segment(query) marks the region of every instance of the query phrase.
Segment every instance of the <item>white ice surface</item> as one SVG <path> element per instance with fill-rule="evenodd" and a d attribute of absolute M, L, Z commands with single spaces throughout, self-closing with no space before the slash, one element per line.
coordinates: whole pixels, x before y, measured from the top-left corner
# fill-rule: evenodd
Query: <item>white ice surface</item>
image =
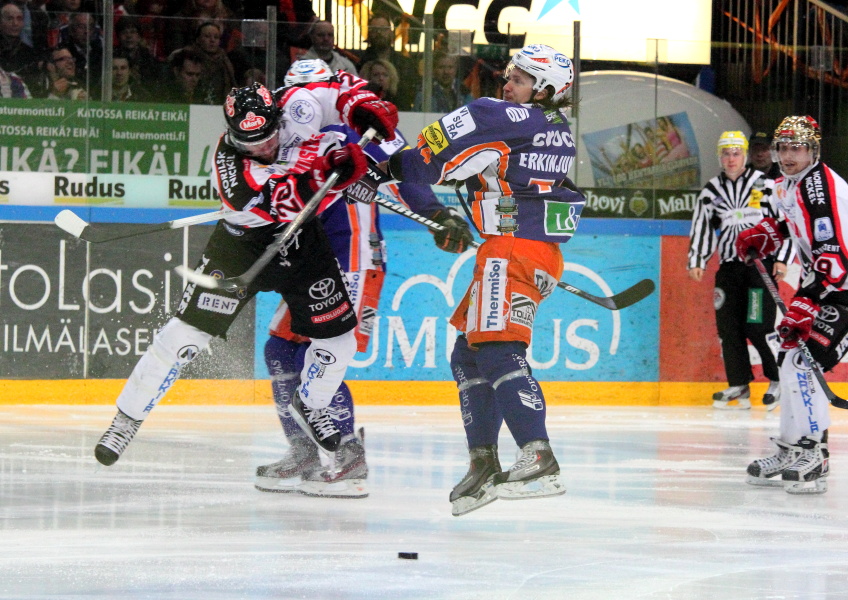
<path fill-rule="evenodd" d="M 467 469 L 464 439 L 456 408 L 360 407 L 357 421 L 366 428 L 370 497 L 360 500 L 319 499 L 255 491 L 252 483 L 255 466 L 277 460 L 284 445 L 272 407 L 157 407 L 117 465 L 99 467 L 91 451 L 115 411 L 110 407 L 0 406 L 0 599 L 32 599 L 214 599 L 223 598 L 430 599 L 709 600 L 848 599 L 848 474 L 846 454 L 848 414 L 833 409 L 831 490 L 821 496 L 790 496 L 778 488 L 754 488 L 744 483 L 744 470 L 749 460 L 772 452 L 767 439 L 776 432 L 778 415 L 761 410 L 727 413 L 705 408 L 550 407 L 549 432 L 567 484 L 568 494 L 556 498 L 494 503 L 461 518 L 451 517 L 447 494 Z M 505 467 L 514 461 L 514 445 L 504 429 L 500 455 Z M 400 551 L 419 553 L 418 561 L 398 559 Z"/>

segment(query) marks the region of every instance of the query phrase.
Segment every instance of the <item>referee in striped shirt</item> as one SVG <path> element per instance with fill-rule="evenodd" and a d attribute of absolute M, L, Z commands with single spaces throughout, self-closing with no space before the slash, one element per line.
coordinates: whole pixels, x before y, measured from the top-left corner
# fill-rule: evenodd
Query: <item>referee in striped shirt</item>
<path fill-rule="evenodd" d="M 746 166 L 748 141 L 742 131 L 728 131 L 721 134 L 717 147 L 722 173 L 708 182 L 701 192 L 693 214 L 687 267 L 690 278 L 698 283 L 702 280 L 707 262 L 714 253 L 718 253 L 720 264 L 715 280 L 714 301 L 717 328 L 721 343 L 723 360 L 729 387 L 713 395 L 713 407 L 720 409 L 750 409 L 750 382 L 754 379 L 747 346 L 748 339 L 760 354 L 764 374 L 771 382 L 762 401 L 770 411 L 778 405 L 779 397 L 778 370 L 774 355 L 767 342 L 767 336 L 774 332 L 776 307 L 770 295 L 764 290 L 762 281 L 755 267 L 745 265 L 737 256 L 734 245 L 739 232 L 755 225 L 766 217 L 778 218 L 777 209 L 772 199 L 774 181 L 758 170 Z M 794 255 L 791 242 L 786 241 L 775 254 L 763 260 L 777 282 L 782 280 Z"/>

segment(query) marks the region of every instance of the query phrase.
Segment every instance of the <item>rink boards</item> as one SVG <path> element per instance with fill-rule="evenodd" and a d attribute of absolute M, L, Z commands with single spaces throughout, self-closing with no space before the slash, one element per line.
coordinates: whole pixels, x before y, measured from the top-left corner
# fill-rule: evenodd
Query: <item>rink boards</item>
<path fill-rule="evenodd" d="M 47 402 L 111 403 L 141 353 L 180 300 L 182 283 L 172 268 L 181 263 L 194 264 L 212 228 L 202 226 L 102 244 L 80 244 L 48 222 L 57 210 L 6 207 L 0 213 L 32 222 L 0 222 L 0 399 L 0 403 Z M 528 359 L 551 404 L 650 405 L 703 404 L 725 382 L 712 309 L 712 271 L 700 285 L 690 281 L 685 272 L 688 221 L 584 219 L 575 237 L 562 247 L 566 266 L 562 280 L 598 296 L 612 295 L 647 277 L 657 283 L 656 293 L 623 311 L 610 311 L 557 288 L 539 307 L 535 307 L 535 335 Z M 436 250 L 429 234 L 410 221 L 391 215 L 382 215 L 388 250 L 388 272 L 370 348 L 356 356 L 347 377 L 360 402 L 372 404 L 453 404 L 456 394 L 450 375 L 449 358 L 456 333 L 447 321 L 470 281 L 474 254 L 453 255 Z M 184 373 L 167 397 L 171 403 L 233 404 L 270 401 L 270 387 L 262 353 L 267 324 L 279 298 L 273 294 L 261 294 L 238 318 L 225 342 L 219 340 Z M 131 214 L 150 223 L 185 216 L 187 211 L 134 211 L 85 208 L 78 212 L 90 221 L 119 221 Z M 839 365 L 831 380 L 844 379 L 844 365 Z"/>

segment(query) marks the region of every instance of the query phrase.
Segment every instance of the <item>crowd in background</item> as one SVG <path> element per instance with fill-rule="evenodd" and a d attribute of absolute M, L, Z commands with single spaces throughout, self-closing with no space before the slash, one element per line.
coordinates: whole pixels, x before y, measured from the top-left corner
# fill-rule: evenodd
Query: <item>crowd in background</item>
<path fill-rule="evenodd" d="M 373 14 L 368 22 L 364 50 L 352 51 L 336 47 L 334 24 L 319 20 L 306 0 L 114 0 L 111 78 L 111 98 L 104 96 L 102 76 L 105 43 L 102 2 L 91 0 L 0 0 L 0 97 L 200 104 L 220 105 L 232 87 L 266 81 L 267 6 L 276 7 L 278 23 L 275 82 L 280 83 L 291 62 L 300 58 L 321 58 L 333 67 L 356 73 L 369 81 L 371 89 L 403 110 L 422 110 L 424 93 L 422 87 L 423 57 L 397 50 L 398 24 L 395 15 Z M 500 85 L 495 68 L 472 57 L 447 54 L 445 36 L 438 36 L 433 62 L 432 111 L 446 113 L 481 95 L 497 95 Z"/>

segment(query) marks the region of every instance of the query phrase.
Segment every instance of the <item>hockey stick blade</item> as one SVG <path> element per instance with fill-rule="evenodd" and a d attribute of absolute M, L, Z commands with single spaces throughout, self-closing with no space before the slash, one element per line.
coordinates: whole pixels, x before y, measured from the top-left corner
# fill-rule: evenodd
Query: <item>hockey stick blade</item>
<path fill-rule="evenodd" d="M 819 365 L 813 356 L 809 348 L 805 342 L 799 339 L 797 342 L 798 348 L 801 352 L 804 359 L 825 393 L 830 403 L 837 408 L 848 409 L 848 401 L 836 395 L 829 386 Z M 754 264 L 767 290 L 772 297 L 780 311 L 784 314 L 788 311 L 780 295 L 776 285 L 767 271 L 766 267 L 757 256 L 757 251 L 752 248 L 749 252 L 749 257 L 753 259 Z"/>
<path fill-rule="evenodd" d="M 164 231 L 217 220 L 224 216 L 225 211 L 221 210 L 192 216 L 157 224 L 114 224 L 107 228 L 89 224 L 70 210 L 65 209 L 59 212 L 54 219 L 54 223 L 62 230 L 79 239 L 93 243 L 101 243 Z"/>
<path fill-rule="evenodd" d="M 563 281 L 558 282 L 557 286 L 584 299 L 611 310 L 620 310 L 637 303 L 649 296 L 655 289 L 655 283 L 650 279 L 643 279 L 632 286 L 621 292 L 609 297 L 601 297 L 590 294 Z"/>
<path fill-rule="evenodd" d="M 645 279 L 620 293 L 610 297 L 601 297 L 593 295 L 563 281 L 558 282 L 558 287 L 596 304 L 610 310 L 619 310 L 639 302 L 651 294 L 655 288 L 654 282 L 649 279 Z M 378 204 L 426 226 L 433 231 L 442 231 L 445 227 L 413 211 L 404 206 L 386 199 L 378 195 L 374 201 Z M 480 246 L 475 240 L 470 245 L 475 248 Z"/>
<path fill-rule="evenodd" d="M 54 223 L 62 230 L 77 238 L 81 238 L 86 228 L 90 225 L 73 212 L 67 209 L 66 209 L 59 212 L 54 219 Z"/>
<path fill-rule="evenodd" d="M 196 284 L 208 289 L 220 289 L 233 293 L 243 288 L 247 288 L 261 272 L 285 246 L 289 239 L 293 237 L 300 229 L 303 224 L 315 211 L 321 202 L 339 178 L 339 170 L 332 172 L 297 215 L 281 233 L 275 235 L 275 241 L 268 245 L 264 251 L 247 271 L 236 277 L 219 279 L 191 270 L 181 264 L 174 269 L 189 282 Z M 358 143 L 361 148 L 368 144 L 377 134 L 375 129 L 369 128 L 361 137 Z"/>

